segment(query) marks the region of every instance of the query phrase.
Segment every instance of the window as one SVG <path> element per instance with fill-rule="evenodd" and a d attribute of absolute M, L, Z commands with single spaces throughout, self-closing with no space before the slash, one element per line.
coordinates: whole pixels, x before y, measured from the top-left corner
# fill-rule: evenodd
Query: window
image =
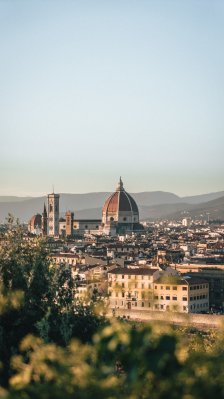
<path fill-rule="evenodd" d="M 160 308 L 163 309 L 164 307 L 164 305 L 160 305 Z"/>
<path fill-rule="evenodd" d="M 166 296 L 166 300 L 170 300 L 170 296 Z"/>
<path fill-rule="evenodd" d="M 122 275 L 122 279 L 124 279 L 124 275 Z"/>
<path fill-rule="evenodd" d="M 163 289 L 163 286 L 159 287 L 162 289 Z"/>
<path fill-rule="evenodd" d="M 144 307 L 144 302 L 142 302 L 142 307 Z"/>
<path fill-rule="evenodd" d="M 157 289 L 157 288 L 156 284 L 154 288 Z"/>
<path fill-rule="evenodd" d="M 187 291 L 187 287 L 183 286 L 182 289 L 183 291 Z"/>
<path fill-rule="evenodd" d="M 182 299 L 183 301 L 187 301 L 187 297 L 183 297 Z"/>
<path fill-rule="evenodd" d="M 157 300 L 160 298 L 156 295 L 155 297 L 154 295 L 154 299 Z"/>
<path fill-rule="evenodd" d="M 125 297 L 125 293 L 123 291 L 122 293 L 122 297 Z"/>
<path fill-rule="evenodd" d="M 122 283 L 122 288 L 124 288 L 124 283 Z"/>
<path fill-rule="evenodd" d="M 166 290 L 170 290 L 170 286 L 166 286 Z"/>
<path fill-rule="evenodd" d="M 162 296 L 161 294 L 160 299 L 163 300 L 164 298 L 163 294 Z"/>
<path fill-rule="evenodd" d="M 142 293 L 142 299 L 146 298 L 145 297 L 145 293 L 143 291 Z"/>
<path fill-rule="evenodd" d="M 177 290 L 177 286 L 173 286 L 173 290 Z"/>
<path fill-rule="evenodd" d="M 175 301 L 177 301 L 177 297 L 175 296 L 174 296 L 171 298 Z"/>
<path fill-rule="evenodd" d="M 187 309 L 187 307 L 185 306 L 183 306 L 183 311 L 186 311 Z"/>
<path fill-rule="evenodd" d="M 159 309 L 159 305 L 157 303 L 155 306 L 155 309 Z"/>

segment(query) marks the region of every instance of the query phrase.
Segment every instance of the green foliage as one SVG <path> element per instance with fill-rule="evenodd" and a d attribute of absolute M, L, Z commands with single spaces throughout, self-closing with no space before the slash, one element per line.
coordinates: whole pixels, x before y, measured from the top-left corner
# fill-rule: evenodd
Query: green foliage
<path fill-rule="evenodd" d="M 39 240 L 25 241 L 18 225 L 15 228 L 11 220 L 11 227 L 0 251 L 0 398 L 9 399 L 89 399 L 97 398 L 104 399 L 207 399 L 224 397 L 224 344 L 223 331 L 207 333 L 187 328 L 172 329 L 162 325 L 131 324 L 113 319 L 110 323 L 95 315 L 95 305 L 85 306 L 74 301 L 75 286 L 69 268 L 55 265 L 50 262 L 45 243 Z"/>
<path fill-rule="evenodd" d="M 65 349 L 52 343 L 46 344 L 41 339 L 29 336 L 24 339 L 20 347 L 20 354 L 12 358 L 12 365 L 16 373 L 10 380 L 7 399 L 71 399 L 114 398 L 131 399 L 189 399 L 209 399 L 213 397 L 222 398 L 224 393 L 224 375 L 223 367 L 224 353 L 216 348 L 211 351 L 189 352 L 178 334 L 168 329 L 146 325 L 141 325 L 134 329 L 130 324 L 114 321 L 94 336 L 93 344 L 82 344 L 74 339 Z M 223 346 L 223 341 L 218 342 Z"/>
<path fill-rule="evenodd" d="M 51 262 L 45 240 L 34 238 L 26 239 L 19 224 L 14 222 L 10 216 L 8 228 L 0 247 L 0 358 L 4 366 L 0 374 L 0 383 L 6 386 L 12 373 L 10 362 L 11 357 L 18 352 L 19 344 L 26 335 L 31 334 L 38 336 L 46 342 L 53 342 L 59 345 L 66 346 L 72 337 L 78 337 L 84 342 L 89 341 L 103 320 L 95 314 L 92 307 L 85 307 L 75 302 L 75 284 L 70 268 L 64 265 L 57 265 Z"/>

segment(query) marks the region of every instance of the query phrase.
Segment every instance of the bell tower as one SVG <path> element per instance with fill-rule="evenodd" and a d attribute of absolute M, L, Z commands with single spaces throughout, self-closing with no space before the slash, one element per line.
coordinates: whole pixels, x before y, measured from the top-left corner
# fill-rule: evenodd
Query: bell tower
<path fill-rule="evenodd" d="M 47 212 L 45 202 L 44 204 L 44 208 L 42 213 L 41 222 L 41 226 L 42 234 L 43 236 L 47 236 Z"/>
<path fill-rule="evenodd" d="M 48 195 L 48 235 L 53 237 L 54 235 L 55 237 L 59 236 L 59 194 L 58 194 L 53 193 Z"/>
<path fill-rule="evenodd" d="M 73 225 L 74 217 L 74 213 L 70 211 L 67 211 L 66 214 L 66 236 L 68 237 L 72 237 L 73 235 Z"/>

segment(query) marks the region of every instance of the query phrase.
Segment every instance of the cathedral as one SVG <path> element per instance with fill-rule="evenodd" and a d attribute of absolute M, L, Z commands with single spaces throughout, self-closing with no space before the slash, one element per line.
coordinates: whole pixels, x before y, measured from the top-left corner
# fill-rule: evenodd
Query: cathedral
<path fill-rule="evenodd" d="M 125 191 L 123 184 L 122 179 L 120 178 L 116 191 L 109 196 L 102 209 L 102 220 L 98 219 L 75 219 L 72 211 L 67 211 L 64 218 L 59 218 L 59 194 L 52 193 L 48 195 L 48 199 L 47 210 L 45 204 L 41 219 L 41 227 L 42 235 L 54 237 L 65 236 L 69 237 L 82 236 L 85 234 L 91 234 L 112 236 L 119 235 L 130 234 L 133 232 L 142 231 L 143 227 L 139 222 L 139 212 L 137 204 L 130 194 Z"/>
<path fill-rule="evenodd" d="M 121 177 L 116 190 L 108 199 L 107 199 L 103 207 L 102 212 L 102 221 L 101 228 L 103 233 L 107 235 L 126 234 L 143 229 L 139 222 L 139 213 L 137 205 L 133 198 L 125 191 Z"/>

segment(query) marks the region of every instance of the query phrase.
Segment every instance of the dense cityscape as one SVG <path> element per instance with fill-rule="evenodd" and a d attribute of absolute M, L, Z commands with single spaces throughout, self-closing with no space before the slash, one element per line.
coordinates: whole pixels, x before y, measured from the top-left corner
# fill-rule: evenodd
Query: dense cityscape
<path fill-rule="evenodd" d="M 224 188 L 223 184 L 224 106 L 224 0 L 120 0 L 12 1 L 0 0 L 0 7 L 0 150 L 0 399 L 224 399 Z"/>
<path fill-rule="evenodd" d="M 179 220 L 161 220 L 152 222 L 140 221 L 138 207 L 131 195 L 126 193 L 121 177 L 116 189 L 105 202 L 102 208 L 102 219 L 76 219 L 73 211 L 67 211 L 64 218 L 60 216 L 60 195 L 53 193 L 48 195 L 48 203 L 44 207 L 42 215 L 38 214 L 32 216 L 28 224 L 24 226 L 24 238 L 32 242 L 35 236 L 44 239 L 45 244 L 51 258 L 57 265 L 63 264 L 69 266 L 76 281 L 76 298 L 88 305 L 92 297 L 103 299 L 108 313 L 126 318 L 141 320 L 162 318 L 157 312 L 169 312 L 207 314 L 222 314 L 224 310 L 224 223 L 210 220 L 192 220 L 189 216 Z M 207 318 L 203 319 L 208 324 L 214 320 Z M 193 323 L 198 323 L 196 317 Z"/>

